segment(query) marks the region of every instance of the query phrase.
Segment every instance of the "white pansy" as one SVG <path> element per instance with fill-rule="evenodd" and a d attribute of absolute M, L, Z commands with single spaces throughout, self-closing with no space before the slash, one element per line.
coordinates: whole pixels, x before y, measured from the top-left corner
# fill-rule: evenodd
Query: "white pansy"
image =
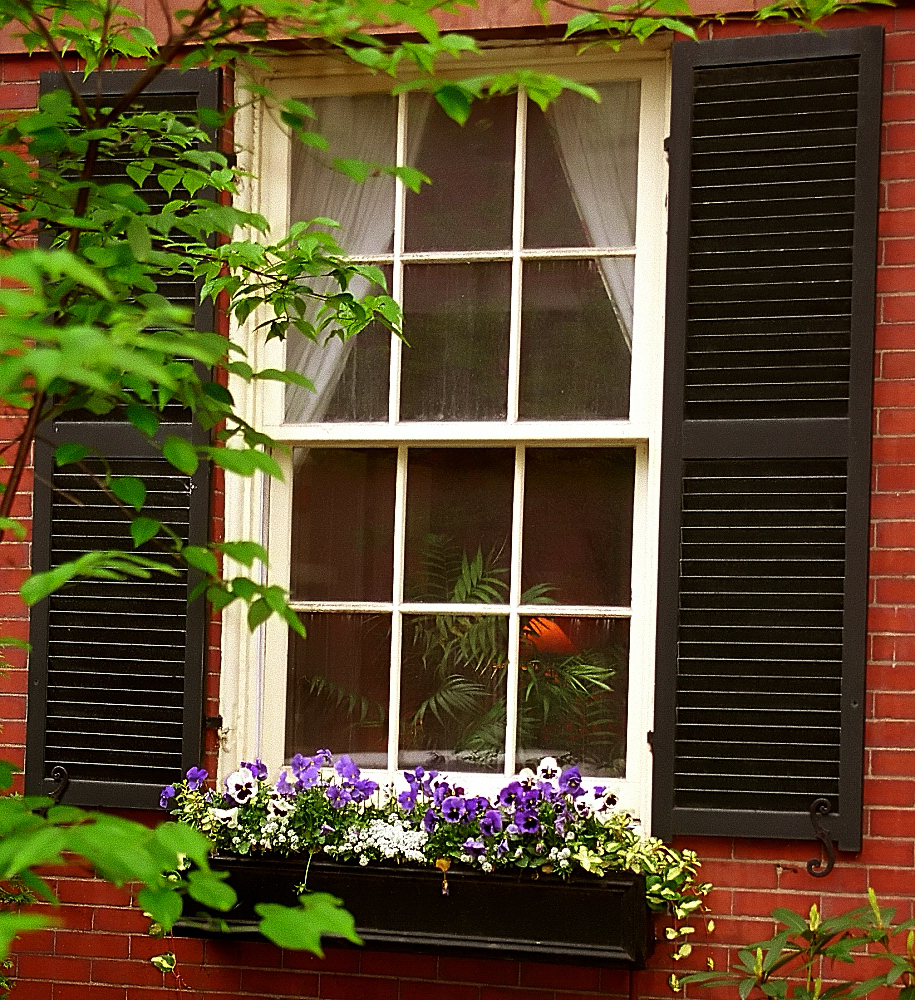
<path fill-rule="evenodd" d="M 560 775 L 560 769 L 555 757 L 545 757 L 540 762 L 537 773 L 542 780 L 551 781 L 555 780 Z"/>
<path fill-rule="evenodd" d="M 246 767 L 242 767 L 228 776 L 225 782 L 226 794 L 234 801 L 240 805 L 244 805 L 251 801 L 257 789 L 257 780 L 253 773 Z"/>
<path fill-rule="evenodd" d="M 224 809 L 210 808 L 208 811 L 211 817 L 217 821 L 224 824 L 230 828 L 237 828 L 238 824 L 238 806 L 230 809 Z"/>

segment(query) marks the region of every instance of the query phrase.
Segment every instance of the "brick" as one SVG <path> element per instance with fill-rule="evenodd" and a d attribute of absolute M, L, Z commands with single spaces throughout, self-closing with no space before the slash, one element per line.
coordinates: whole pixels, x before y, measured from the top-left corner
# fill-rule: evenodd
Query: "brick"
<path fill-rule="evenodd" d="M 438 957 L 433 954 L 407 954 L 395 952 L 365 952 L 361 954 L 360 971 L 366 975 L 402 977 L 412 979 L 436 979 L 438 972 Z"/>
<path fill-rule="evenodd" d="M 92 921 L 91 925 L 94 930 L 100 930 L 117 931 L 125 933 L 146 933 L 149 928 L 150 922 L 139 909 L 124 907 L 119 908 L 99 907 L 89 911 Z"/>
<path fill-rule="evenodd" d="M 520 965 L 520 986 L 527 987 L 562 989 L 580 992 L 598 992 L 600 988 L 599 969 L 571 966 L 559 966 L 533 962 L 529 963 L 525 962 Z"/>
<path fill-rule="evenodd" d="M 630 978 L 633 974 L 628 971 L 619 969 L 601 969 L 601 988 L 602 992 L 612 994 L 629 996 Z"/>
<path fill-rule="evenodd" d="M 403 981 L 400 986 L 400 1000 L 478 1000 L 480 988 L 476 985 L 469 985 Z"/>
<path fill-rule="evenodd" d="M 97 879 L 76 879 L 62 878 L 58 885 L 58 897 L 63 902 L 71 902 L 83 904 L 122 906 L 126 907 L 129 903 L 130 897 L 128 892 Z"/>
<path fill-rule="evenodd" d="M 915 634 L 915 608 L 894 608 L 870 607 L 868 614 L 868 627 L 869 631 L 886 632 L 899 632 L 907 634 Z"/>
<path fill-rule="evenodd" d="M 915 771 L 915 750 L 898 750 L 879 749 L 870 751 L 870 775 L 885 777 L 904 777 L 910 780 Z"/>
<path fill-rule="evenodd" d="M 901 575 L 915 572 L 915 549 L 894 546 L 871 551 L 870 559 L 870 569 L 872 577 L 887 577 Z M 886 539 L 891 542 L 901 541 L 896 534 L 892 534 Z M 878 659 L 886 658 L 875 654 L 873 658 Z M 901 526 L 896 531 L 902 531 Z"/>
<path fill-rule="evenodd" d="M 910 492 L 915 490 L 915 464 L 910 465 L 902 465 L 880 466 L 877 470 L 877 487 L 880 492 Z"/>
<path fill-rule="evenodd" d="M 285 971 L 265 970 L 255 967 L 241 970 L 241 992 L 267 993 L 298 997 L 318 997 L 319 975 L 297 971 Z M 192 986 L 191 980 L 184 976 L 185 981 Z"/>
<path fill-rule="evenodd" d="M 53 995 L 54 983 L 43 981 L 30 981 L 18 978 L 18 975 L 15 979 L 15 993 L 19 1000 L 54 1000 Z"/>
<path fill-rule="evenodd" d="M 322 972 L 333 972 L 356 973 L 361 969 L 361 963 L 370 953 L 364 953 L 354 948 L 325 948 L 325 954 L 323 959 L 310 953 L 302 951 L 283 951 L 282 955 L 284 968 L 295 969 L 312 969 Z M 211 948 L 214 942 L 207 942 L 207 960 L 212 960 L 211 953 Z"/>
<path fill-rule="evenodd" d="M 480 1000 L 553 1000 L 553 995 L 551 991 L 529 989 L 508 989 L 496 987 L 483 987 L 480 993 Z"/>
<path fill-rule="evenodd" d="M 136 934 L 128 936 L 129 946 L 129 954 L 131 958 L 145 961 L 166 951 L 174 952 L 179 963 L 185 963 L 204 964 L 204 940 L 193 938 L 170 938 L 166 943 L 161 939 Z"/>
<path fill-rule="evenodd" d="M 39 88 L 37 83 L 5 83 L 0 85 L 0 109 L 9 110 L 30 110 L 36 108 L 39 95 Z"/>
<path fill-rule="evenodd" d="M 866 745 L 873 748 L 903 748 L 911 744 L 911 734 L 912 726 L 911 721 L 878 719 L 866 721 Z"/>
<path fill-rule="evenodd" d="M 915 827 L 915 811 L 898 809 L 872 809 L 869 815 L 869 832 L 871 836 L 899 837 L 912 837 L 912 831 Z"/>
<path fill-rule="evenodd" d="M 876 466 L 895 465 L 903 466 L 912 464 L 915 457 L 915 439 L 908 437 L 892 437 L 882 436 L 876 438 L 873 443 L 873 461 Z"/>
<path fill-rule="evenodd" d="M 915 546 L 915 495 L 909 494 L 876 493 L 871 496 L 871 518 L 875 521 L 885 520 L 889 521 L 902 522 L 899 526 L 900 533 L 905 533 L 905 524 L 909 525 L 913 532 L 912 541 Z M 908 441 L 915 446 L 915 438 L 905 438 L 900 440 Z"/>
<path fill-rule="evenodd" d="M 893 86 L 896 91 L 910 91 L 915 90 L 915 64 L 910 62 L 899 64 L 893 67 Z"/>
<path fill-rule="evenodd" d="M 915 318 L 915 296 L 901 294 L 893 296 L 887 296 L 882 299 L 881 306 L 881 313 L 882 321 L 886 323 L 911 323 Z M 884 262 L 889 263 L 885 256 Z"/>
<path fill-rule="evenodd" d="M 59 931 L 56 937 L 55 954 L 77 957 L 125 958 L 129 955 L 129 939 L 126 935 L 107 934 L 95 932 L 90 934 L 80 931 Z"/>
<path fill-rule="evenodd" d="M 128 985 L 162 987 L 164 979 L 163 974 L 148 962 L 119 959 L 112 960 L 99 958 L 92 960 L 92 982 L 124 987 Z M 168 946 L 163 942 L 162 952 L 168 952 Z"/>
<path fill-rule="evenodd" d="M 875 698 L 875 714 L 878 718 L 889 719 L 896 719 L 915 720 L 915 693 L 907 692 L 894 692 L 890 693 L 876 693 Z"/>
<path fill-rule="evenodd" d="M 888 839 L 868 838 L 865 843 L 865 850 L 861 860 L 869 865 L 888 865 L 911 868 L 915 866 L 915 841 L 911 838 L 902 841 Z"/>
<path fill-rule="evenodd" d="M 89 982 L 91 965 L 89 960 L 84 958 L 76 958 L 47 955 L 40 955 L 21 954 L 18 959 L 18 975 L 24 979 L 53 980 L 72 982 Z"/>
<path fill-rule="evenodd" d="M 383 978 L 356 977 L 330 974 L 326 975 L 322 974 L 320 978 L 319 995 L 324 1000 L 398 1000 L 398 984 L 396 980 Z"/>
<path fill-rule="evenodd" d="M 509 960 L 474 958 L 458 958 L 451 956 L 441 956 L 439 960 L 439 969 L 438 978 L 445 981 L 472 982 L 487 985 L 517 985 L 519 981 L 519 967 L 517 962 Z"/>
<path fill-rule="evenodd" d="M 915 352 L 906 350 L 883 351 L 881 355 L 881 377 L 886 379 L 911 378 L 915 373 Z"/>
<path fill-rule="evenodd" d="M 54 1000 L 124 1000 L 127 994 L 127 988 L 123 986 L 103 985 L 92 983 L 83 985 L 65 984 L 54 984 Z"/>

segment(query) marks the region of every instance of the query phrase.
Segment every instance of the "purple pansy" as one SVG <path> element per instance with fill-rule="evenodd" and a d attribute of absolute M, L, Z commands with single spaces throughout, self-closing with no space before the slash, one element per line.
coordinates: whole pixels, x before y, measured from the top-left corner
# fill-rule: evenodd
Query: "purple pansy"
<path fill-rule="evenodd" d="M 423 826 L 426 832 L 430 834 L 434 832 L 438 824 L 438 818 L 431 807 L 424 815 Z"/>
<path fill-rule="evenodd" d="M 285 769 L 280 774 L 275 786 L 276 792 L 283 796 L 292 796 L 296 794 L 297 789 L 297 785 L 289 782 L 288 777 L 288 773 Z"/>
<path fill-rule="evenodd" d="M 473 859 L 478 859 L 486 853 L 486 845 L 481 841 L 468 838 L 462 845 L 464 852 Z"/>
<path fill-rule="evenodd" d="M 343 755 L 335 766 L 335 770 L 340 777 L 344 779 L 357 779 L 360 775 L 360 769 L 352 760 L 348 755 Z"/>
<path fill-rule="evenodd" d="M 268 774 L 268 769 L 259 758 L 252 762 L 241 762 L 241 768 L 246 769 L 251 772 L 254 777 L 259 781 L 266 781 Z"/>
<path fill-rule="evenodd" d="M 515 804 L 519 799 L 523 792 L 523 788 L 518 781 L 512 781 L 501 790 L 498 795 L 498 800 L 500 804 L 507 807 Z"/>
<path fill-rule="evenodd" d="M 514 823 L 523 834 L 535 834 L 539 832 L 541 827 L 539 817 L 534 810 L 525 809 L 516 812 L 514 818 Z"/>
<path fill-rule="evenodd" d="M 466 815 L 466 803 L 464 799 L 458 796 L 450 796 L 443 801 L 442 806 L 442 815 L 446 821 L 453 824 L 460 822 L 462 818 Z"/>
<path fill-rule="evenodd" d="M 412 812 L 417 806 L 418 785 L 413 785 L 410 790 L 401 792 L 398 797 L 398 801 L 402 808 L 407 812 Z"/>
<path fill-rule="evenodd" d="M 176 796 L 176 789 L 172 784 L 163 789 L 160 795 L 160 807 L 164 809 L 168 807 L 170 800 Z"/>
<path fill-rule="evenodd" d="M 501 832 L 503 828 L 503 819 L 502 815 L 498 810 L 490 809 L 485 813 L 480 822 L 480 826 L 481 832 L 484 836 L 491 837 Z"/>
<path fill-rule="evenodd" d="M 334 808 L 341 808 L 353 799 L 350 793 L 345 787 L 333 785 L 327 788 L 326 795 L 328 800 Z"/>
<path fill-rule="evenodd" d="M 353 782 L 349 788 L 352 801 L 357 803 L 365 801 L 373 795 L 378 789 L 378 784 L 370 779 L 362 779 Z"/>
<path fill-rule="evenodd" d="M 582 780 L 579 767 L 576 765 L 563 772 L 559 779 L 559 787 L 562 792 L 569 796 L 576 797 L 585 794 L 581 784 Z"/>
<path fill-rule="evenodd" d="M 208 771 L 201 768 L 193 767 L 188 770 L 186 777 L 187 777 L 188 787 L 190 791 L 197 791 L 203 786 L 208 776 Z"/>

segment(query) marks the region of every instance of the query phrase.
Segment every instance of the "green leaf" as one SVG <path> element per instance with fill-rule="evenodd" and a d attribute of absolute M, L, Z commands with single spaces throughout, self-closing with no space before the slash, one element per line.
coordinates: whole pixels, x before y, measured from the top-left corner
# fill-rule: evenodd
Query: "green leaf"
<path fill-rule="evenodd" d="M 160 887 L 156 888 L 147 887 L 140 891 L 137 901 L 144 911 L 148 913 L 153 920 L 161 925 L 166 930 L 170 930 L 182 914 L 182 899 L 180 894 L 173 888 Z"/>
<path fill-rule="evenodd" d="M 213 845 L 209 839 L 196 829 L 184 823 L 167 822 L 159 825 L 155 831 L 155 839 L 168 850 L 178 856 L 183 855 L 190 859 L 200 867 L 205 867 L 208 863 L 208 857 Z"/>
<path fill-rule="evenodd" d="M 7 532 L 11 533 L 20 541 L 24 541 L 27 537 L 27 530 L 24 525 L 14 519 L 6 517 L 0 518 L 0 534 Z"/>
<path fill-rule="evenodd" d="M 131 522 L 130 529 L 135 548 L 138 548 L 156 536 L 161 529 L 162 525 L 158 520 L 144 516 L 136 518 Z"/>
<path fill-rule="evenodd" d="M 436 91 L 435 98 L 446 114 L 460 125 L 464 125 L 468 120 L 472 105 L 472 97 L 468 91 L 457 85 L 445 85 Z"/>
<path fill-rule="evenodd" d="M 60 921 L 48 917 L 31 914 L 17 913 L 0 913 L 0 959 L 5 959 L 8 955 L 13 941 L 21 934 L 57 925 Z"/>
<path fill-rule="evenodd" d="M 124 503 L 140 511 L 145 503 L 147 490 L 143 482 L 133 477 L 124 477 L 111 480 L 110 487 L 113 494 Z"/>
<path fill-rule="evenodd" d="M 227 911 L 235 905 L 237 898 L 235 891 L 222 880 L 228 877 L 227 873 L 203 870 L 189 872 L 188 879 L 188 892 L 191 897 L 205 906 L 222 911 Z"/>
<path fill-rule="evenodd" d="M 129 404 L 126 408 L 126 416 L 132 425 L 148 437 L 153 437 L 159 429 L 159 419 L 155 413 L 149 409 L 138 404 Z"/>
<path fill-rule="evenodd" d="M 196 472 L 199 465 L 199 460 L 197 450 L 192 444 L 185 439 L 173 436 L 169 436 L 166 440 L 163 449 L 163 454 L 172 466 L 188 475 L 192 475 Z"/>
<path fill-rule="evenodd" d="M 256 558 L 266 565 L 268 561 L 268 555 L 266 549 L 257 543 L 245 541 L 225 542 L 217 545 L 216 548 L 230 558 L 250 568 Z"/>
<path fill-rule="evenodd" d="M 280 947 L 288 949 L 307 950 L 322 958 L 321 937 L 325 935 L 345 938 L 355 944 L 363 944 L 356 933 L 353 918 L 342 906 L 342 901 L 327 894 L 316 893 L 300 897 L 300 908 L 283 907 L 277 904 L 256 904 L 255 909 L 261 918 L 260 929 L 262 934 Z"/>
<path fill-rule="evenodd" d="M 0 760 L 0 790 L 6 791 L 12 787 L 13 781 L 13 776 L 16 770 L 17 770 L 11 762 L 4 760 Z"/>
<path fill-rule="evenodd" d="M 59 467 L 82 461 L 91 453 L 89 448 L 78 443 L 73 442 L 60 445 L 55 451 L 55 464 Z"/>
<path fill-rule="evenodd" d="M 273 610 L 265 599 L 258 599 L 250 605 L 247 618 L 249 630 L 253 632 L 271 616 Z"/>
<path fill-rule="evenodd" d="M 208 576 L 213 577 L 219 577 L 219 565 L 216 556 L 208 549 L 196 546 L 187 546 L 180 551 L 182 556 L 189 566 L 202 572 Z"/>

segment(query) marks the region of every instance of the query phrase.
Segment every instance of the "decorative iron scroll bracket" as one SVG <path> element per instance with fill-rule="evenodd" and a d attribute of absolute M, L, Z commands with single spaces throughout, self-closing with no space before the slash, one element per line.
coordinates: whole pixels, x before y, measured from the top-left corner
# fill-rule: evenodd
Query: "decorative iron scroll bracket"
<path fill-rule="evenodd" d="M 70 784 L 70 780 L 67 769 L 60 765 L 56 765 L 51 772 L 51 778 L 57 785 L 56 789 L 49 796 L 58 806 L 61 802 Z"/>
<path fill-rule="evenodd" d="M 819 817 L 828 815 L 831 811 L 831 804 L 827 798 L 818 798 L 810 806 L 810 820 L 816 837 L 823 845 L 827 854 L 827 859 L 825 865 L 821 859 L 816 858 L 809 860 L 806 867 L 809 874 L 814 877 L 821 878 L 830 874 L 834 867 L 836 858 L 835 848 L 829 831 L 820 820 Z"/>

